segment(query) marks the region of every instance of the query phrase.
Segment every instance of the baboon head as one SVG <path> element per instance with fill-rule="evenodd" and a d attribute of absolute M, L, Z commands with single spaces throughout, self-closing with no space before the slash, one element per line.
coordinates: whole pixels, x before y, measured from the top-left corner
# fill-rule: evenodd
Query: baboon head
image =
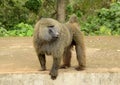
<path fill-rule="evenodd" d="M 50 41 L 54 41 L 58 39 L 60 34 L 60 23 L 57 21 L 52 19 L 46 18 L 42 18 L 39 23 L 39 37 L 43 39 L 42 40 L 49 42 Z"/>

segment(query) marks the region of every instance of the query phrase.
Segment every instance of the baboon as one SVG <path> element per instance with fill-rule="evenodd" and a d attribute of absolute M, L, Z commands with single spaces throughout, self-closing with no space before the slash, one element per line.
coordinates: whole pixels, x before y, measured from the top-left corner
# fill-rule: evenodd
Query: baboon
<path fill-rule="evenodd" d="M 34 46 L 39 60 L 41 65 L 42 71 L 46 70 L 46 60 L 45 55 L 52 55 L 53 57 L 53 64 L 50 73 L 51 77 L 53 80 L 56 79 L 56 78 L 58 74 L 58 70 L 60 67 L 63 68 L 70 67 L 71 55 L 71 49 L 74 45 L 75 46 L 77 58 L 78 64 L 78 68 L 77 66 L 76 70 L 81 70 L 85 69 L 86 63 L 85 49 L 83 35 L 80 29 L 80 24 L 79 26 L 78 20 L 76 15 L 72 15 L 68 22 L 64 24 L 59 22 L 56 20 L 49 18 L 42 18 L 36 23 L 34 31 L 33 40 Z M 64 65 L 60 66 L 61 59 L 63 56 L 63 64 Z"/>

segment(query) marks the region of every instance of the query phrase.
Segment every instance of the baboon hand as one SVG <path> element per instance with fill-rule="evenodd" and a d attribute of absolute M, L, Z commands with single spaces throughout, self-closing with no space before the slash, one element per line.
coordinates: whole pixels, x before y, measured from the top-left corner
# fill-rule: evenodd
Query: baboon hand
<path fill-rule="evenodd" d="M 58 72 L 56 71 L 51 71 L 49 74 L 51 75 L 51 79 L 55 80 L 57 78 L 58 74 Z"/>

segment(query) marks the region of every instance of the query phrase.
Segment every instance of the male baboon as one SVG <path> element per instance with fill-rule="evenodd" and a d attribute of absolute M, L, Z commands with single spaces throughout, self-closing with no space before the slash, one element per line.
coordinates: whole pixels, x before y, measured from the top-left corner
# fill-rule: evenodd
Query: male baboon
<path fill-rule="evenodd" d="M 52 55 L 53 57 L 53 63 L 52 68 L 50 72 L 51 78 L 55 80 L 58 74 L 58 70 L 60 66 L 61 59 L 63 56 L 63 60 L 64 64 L 61 67 L 63 68 L 68 67 L 70 66 L 71 54 L 71 49 L 74 44 L 75 46 L 77 56 L 78 64 L 79 64 L 77 68 L 75 69 L 79 70 L 83 70 L 84 69 L 86 64 L 85 55 L 85 50 L 83 36 L 82 32 L 80 31 L 80 27 L 78 23 L 77 17 L 74 15 L 73 15 L 68 22 L 64 24 L 60 23 L 57 21 L 53 19 L 49 18 L 43 18 L 38 21 L 35 26 L 35 28 L 33 40 L 35 49 L 41 65 L 42 70 L 46 70 L 46 62 L 45 55 Z"/>

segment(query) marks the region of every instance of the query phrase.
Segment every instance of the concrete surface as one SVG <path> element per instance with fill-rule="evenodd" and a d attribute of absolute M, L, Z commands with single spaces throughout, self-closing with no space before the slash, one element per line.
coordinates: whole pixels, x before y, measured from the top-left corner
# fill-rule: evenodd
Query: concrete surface
<path fill-rule="evenodd" d="M 56 80 L 51 80 L 49 76 L 50 75 L 45 74 L 35 73 L 26 74 L 22 73 L 23 74 L 19 73 L 21 74 L 1 74 L 0 77 L 0 85 L 120 85 L 120 73 L 111 73 L 107 72 L 103 73 L 97 72 L 99 73 L 91 72 L 93 73 L 81 72 L 66 72 L 68 73 L 64 72 L 66 73 L 60 73 L 60 74 Z"/>
<path fill-rule="evenodd" d="M 47 71 L 38 71 L 40 70 L 40 66 L 35 52 L 32 43 L 32 38 L 30 37 L 16 37 L 0 38 L 0 85 L 120 85 L 120 36 L 96 36 L 88 37 L 85 37 L 86 50 L 87 58 L 87 66 L 86 70 L 82 71 L 77 71 L 73 68 L 77 65 L 76 55 L 73 48 L 72 53 L 72 67 L 67 69 L 60 69 L 58 78 L 55 80 L 54 81 L 50 79 L 49 72 L 50 69 L 52 64 L 52 60 L 51 56 L 47 56 Z"/>

